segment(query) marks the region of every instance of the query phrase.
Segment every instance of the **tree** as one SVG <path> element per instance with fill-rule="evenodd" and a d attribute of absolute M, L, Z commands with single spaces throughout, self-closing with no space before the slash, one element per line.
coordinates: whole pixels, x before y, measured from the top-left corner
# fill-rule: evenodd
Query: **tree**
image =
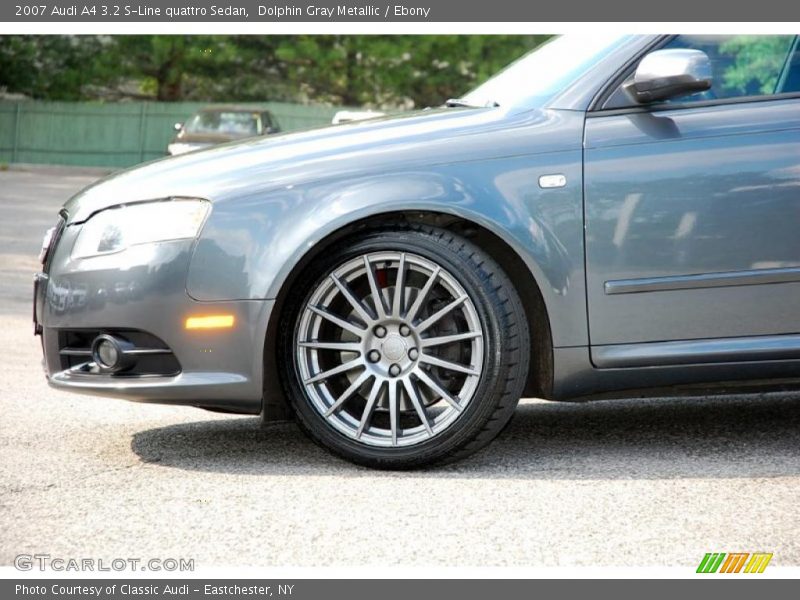
<path fill-rule="evenodd" d="M 444 35 L 402 36 L 379 35 L 373 36 L 282 36 L 271 43 L 285 80 L 292 82 L 294 88 L 317 100 L 337 104 L 370 106 L 380 108 L 396 106 L 403 107 L 420 107 L 438 105 L 450 97 L 464 93 L 516 58 L 546 40 L 550 36 L 466 36 Z"/>
<path fill-rule="evenodd" d="M 119 65 L 119 77 L 139 79 L 143 92 L 152 94 L 158 101 L 179 101 L 187 98 L 186 87 L 193 79 L 207 79 L 212 78 L 225 71 L 226 66 L 235 60 L 235 51 L 228 42 L 229 36 L 180 36 L 148 35 L 144 36 L 119 36 L 114 38 L 115 46 L 103 59 L 107 64 L 114 63 Z"/>
<path fill-rule="evenodd" d="M 406 108 L 438 105 L 451 96 L 459 96 L 531 48 L 543 42 L 548 36 L 475 35 L 471 36 L 443 35 L 396 36 L 332 35 L 259 36 L 207 35 L 177 36 L 143 35 L 137 36 L 0 36 L 0 86 L 34 98 L 72 100 L 97 98 L 142 97 L 165 101 L 193 100 L 214 102 L 257 101 L 313 102 L 379 108 Z"/>
<path fill-rule="evenodd" d="M 116 78 L 116 72 L 104 70 L 105 65 L 97 59 L 112 42 L 104 36 L 49 36 L 0 36 L 0 88 L 34 98 L 57 100 L 79 100 L 84 98 L 84 90 L 90 83 L 105 83 Z"/>

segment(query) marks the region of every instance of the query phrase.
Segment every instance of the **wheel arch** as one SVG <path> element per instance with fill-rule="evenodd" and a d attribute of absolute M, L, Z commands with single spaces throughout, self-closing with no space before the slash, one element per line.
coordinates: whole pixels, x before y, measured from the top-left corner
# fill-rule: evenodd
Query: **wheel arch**
<path fill-rule="evenodd" d="M 279 379 L 277 341 L 280 322 L 286 309 L 285 300 L 308 264 L 342 239 L 356 233 L 388 225 L 408 226 L 415 224 L 427 224 L 452 231 L 468 239 L 490 255 L 505 271 L 513 283 L 522 301 L 531 334 L 531 359 L 524 392 L 525 396 L 548 398 L 552 397 L 553 379 L 553 347 L 550 320 L 544 298 L 536 278 L 517 251 L 497 234 L 481 224 L 462 216 L 428 210 L 402 210 L 378 213 L 358 219 L 330 233 L 315 244 L 295 263 L 282 282 L 275 299 L 275 304 L 267 326 L 264 350 L 264 401 L 263 414 L 268 419 L 285 419 L 287 409 Z"/>

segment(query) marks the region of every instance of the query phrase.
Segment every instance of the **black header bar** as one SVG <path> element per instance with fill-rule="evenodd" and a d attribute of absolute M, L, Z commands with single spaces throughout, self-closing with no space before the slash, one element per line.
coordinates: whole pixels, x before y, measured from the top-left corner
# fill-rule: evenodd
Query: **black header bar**
<path fill-rule="evenodd" d="M 141 22 L 383 22 L 677 22 L 791 22 L 800 20 L 800 3 L 783 0 L 762 0 L 746 3 L 741 0 L 671 0 L 667 2 L 643 2 L 639 0 L 605 0 L 601 2 L 582 0 L 404 0 L 392 2 L 361 0 L 307 0 L 301 1 L 227 0 L 145 0 L 141 2 L 77 0 L 11 0 L 0 3 L 0 22 L 95 22 L 118 23 Z"/>

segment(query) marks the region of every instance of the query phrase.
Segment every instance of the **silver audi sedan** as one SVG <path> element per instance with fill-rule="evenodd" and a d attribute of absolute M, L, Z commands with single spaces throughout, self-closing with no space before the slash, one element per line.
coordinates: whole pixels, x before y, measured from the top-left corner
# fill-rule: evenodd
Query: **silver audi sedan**
<path fill-rule="evenodd" d="M 378 468 L 412 468 L 455 460 L 480 449 L 504 429 L 522 395 L 558 400 L 800 387 L 800 234 L 800 49 L 796 35 L 748 36 L 673 35 L 619 36 L 560 37 L 518 60 L 489 81 L 438 109 L 235 143 L 146 164 L 108 177 L 69 199 L 44 244 L 35 286 L 34 322 L 43 344 L 48 382 L 56 388 L 147 402 L 182 404 L 273 419 L 293 418 L 313 439 L 351 461 Z"/>

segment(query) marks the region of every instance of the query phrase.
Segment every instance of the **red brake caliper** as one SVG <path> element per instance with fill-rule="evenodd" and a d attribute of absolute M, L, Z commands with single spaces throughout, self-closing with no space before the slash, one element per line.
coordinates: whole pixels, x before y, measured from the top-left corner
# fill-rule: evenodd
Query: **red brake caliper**
<path fill-rule="evenodd" d="M 376 276 L 377 284 L 380 288 L 384 288 L 388 287 L 388 273 L 387 269 L 384 268 L 376 270 Z"/>

